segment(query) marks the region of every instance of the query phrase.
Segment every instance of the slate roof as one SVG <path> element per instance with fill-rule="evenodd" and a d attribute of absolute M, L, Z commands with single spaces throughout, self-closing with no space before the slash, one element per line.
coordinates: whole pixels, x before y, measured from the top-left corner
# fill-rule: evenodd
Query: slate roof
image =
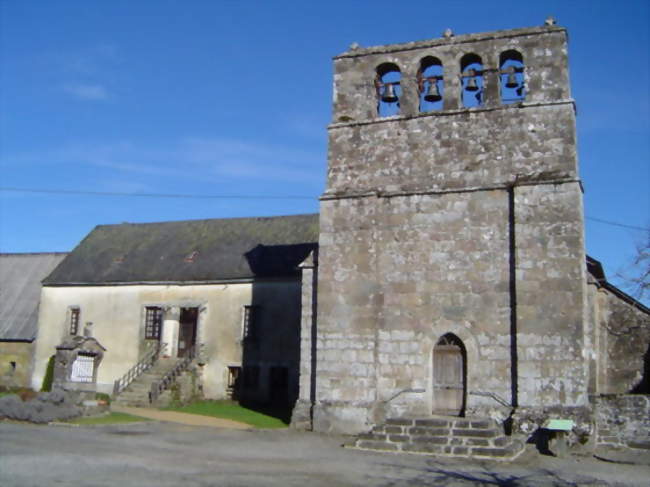
<path fill-rule="evenodd" d="M 67 253 L 32 253 L 30 254 L 0 254 L 0 340 L 33 340 L 36 334 L 41 287 L 41 282 L 65 257 Z"/>
<path fill-rule="evenodd" d="M 138 224 L 98 225 L 44 281 L 44 285 L 106 285 L 115 284 L 212 282 L 262 277 L 281 277 L 297 275 L 297 267 L 318 244 L 318 214 L 288 216 L 197 220 Z"/>

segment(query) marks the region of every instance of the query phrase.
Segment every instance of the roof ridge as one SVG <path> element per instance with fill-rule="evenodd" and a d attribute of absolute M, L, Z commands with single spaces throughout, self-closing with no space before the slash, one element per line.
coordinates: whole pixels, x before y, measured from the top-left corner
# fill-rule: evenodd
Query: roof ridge
<path fill-rule="evenodd" d="M 174 223 L 212 222 L 221 221 L 263 220 L 267 220 L 287 218 L 304 217 L 310 217 L 319 216 L 318 211 L 313 213 L 305 213 L 285 215 L 260 216 L 238 217 L 209 218 L 197 219 L 170 220 L 149 222 L 125 222 L 119 223 L 99 224 L 95 227 L 112 227 L 126 225 L 154 225 Z"/>
<path fill-rule="evenodd" d="M 0 256 L 18 256 L 39 255 L 66 255 L 70 253 L 70 251 L 58 251 L 54 252 L 0 252 Z"/>

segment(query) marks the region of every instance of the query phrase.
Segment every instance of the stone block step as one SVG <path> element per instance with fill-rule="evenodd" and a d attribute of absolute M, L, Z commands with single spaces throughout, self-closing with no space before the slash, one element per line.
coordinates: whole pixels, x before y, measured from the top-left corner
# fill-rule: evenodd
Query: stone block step
<path fill-rule="evenodd" d="M 127 390 L 122 392 L 119 396 L 120 397 L 147 397 L 149 396 L 148 392 L 136 391 L 131 391 Z"/>
<path fill-rule="evenodd" d="M 428 454 L 473 458 L 488 458 L 504 460 L 512 460 L 523 451 L 523 443 L 505 435 L 494 420 L 481 418 L 435 418 L 389 418 L 384 425 L 378 425 L 369 432 L 358 435 L 357 440 L 351 443 L 352 447 L 361 449 Z"/>
<path fill-rule="evenodd" d="M 178 359 L 172 358 L 160 358 L 155 364 L 145 371 L 112 401 L 116 404 L 136 406 L 152 406 L 149 402 L 149 395 L 152 383 L 159 380 L 176 365 Z M 171 391 L 163 391 L 156 402 L 156 405 L 164 405 L 171 401 Z"/>

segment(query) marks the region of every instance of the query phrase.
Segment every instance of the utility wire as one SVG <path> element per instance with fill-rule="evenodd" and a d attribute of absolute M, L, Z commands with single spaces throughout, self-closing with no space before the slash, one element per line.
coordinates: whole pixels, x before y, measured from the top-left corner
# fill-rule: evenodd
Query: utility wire
<path fill-rule="evenodd" d="M 253 200 L 314 200 L 318 198 L 312 196 L 290 195 L 218 195 L 196 194 L 147 193 L 109 192 L 74 190 L 46 189 L 6 187 L 0 187 L 0 191 L 51 194 L 85 195 L 100 196 L 117 196 L 136 197 L 202 199 L 230 199 Z M 602 219 L 593 217 L 586 216 L 585 219 L 609 225 L 640 231 L 650 231 L 650 228 L 645 228 Z"/>
<path fill-rule="evenodd" d="M 217 195 L 195 194 L 148 193 L 114 192 L 87 191 L 79 190 L 65 190 L 45 189 L 27 188 L 5 187 L 0 187 L 0 191 L 17 192 L 55 194 L 82 195 L 105 196 L 149 197 L 158 198 L 176 198 L 199 199 L 267 199 L 274 200 L 287 199 L 314 200 L 318 198 L 311 196 L 289 195 Z"/>
<path fill-rule="evenodd" d="M 593 217 L 585 216 L 586 219 L 609 225 L 630 229 L 642 231 L 650 231 L 650 228 L 647 228 L 624 224 L 622 223 L 605 220 Z"/>

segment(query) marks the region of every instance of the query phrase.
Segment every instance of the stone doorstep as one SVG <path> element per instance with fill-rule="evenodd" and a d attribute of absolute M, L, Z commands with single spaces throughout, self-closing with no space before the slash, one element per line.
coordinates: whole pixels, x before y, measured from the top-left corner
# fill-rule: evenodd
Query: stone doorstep
<path fill-rule="evenodd" d="M 437 436 L 446 436 L 450 435 L 450 428 L 431 428 L 425 427 L 415 426 L 407 429 L 410 435 L 416 435 Z"/>
<path fill-rule="evenodd" d="M 459 429 L 455 429 L 451 431 L 451 436 L 464 437 L 469 437 L 492 438 L 496 438 L 500 433 L 495 429 L 479 429 L 473 430 Z"/>
<path fill-rule="evenodd" d="M 383 451 L 398 451 L 399 449 L 398 445 L 379 441 L 364 440 L 356 441 L 356 444 L 353 448 L 368 450 Z"/>
<path fill-rule="evenodd" d="M 525 449 L 521 441 L 504 436 L 494 420 L 478 418 L 448 418 L 441 417 L 424 419 L 394 418 L 388 419 L 385 424 L 375 426 L 371 432 L 361 434 L 344 446 L 365 450 L 440 455 L 465 458 L 481 458 L 497 460 L 513 460 Z"/>
<path fill-rule="evenodd" d="M 437 455 L 451 457 L 485 459 L 500 461 L 511 461 L 517 458 L 524 450 L 523 444 L 517 442 L 505 447 L 497 447 L 489 448 L 483 447 L 449 446 L 426 444 L 420 444 L 406 443 L 402 444 L 381 442 L 366 440 L 362 441 L 357 441 L 356 444 L 346 444 L 345 447 L 364 450 L 384 452 Z"/>
<path fill-rule="evenodd" d="M 650 450 L 650 440 L 648 441 L 631 441 L 627 442 L 627 446 L 630 448 L 637 449 Z"/>
<path fill-rule="evenodd" d="M 451 425 L 449 420 L 433 418 L 431 419 L 416 419 L 414 422 L 414 426 L 419 427 L 444 428 L 449 428 Z"/>
<path fill-rule="evenodd" d="M 394 426 L 411 426 L 413 425 L 415 420 L 411 419 L 397 418 L 390 418 L 385 421 L 385 425 Z"/>
<path fill-rule="evenodd" d="M 393 443 L 433 444 L 438 445 L 443 445 L 473 447 L 484 447 L 488 448 L 499 447 L 507 447 L 510 441 L 507 437 L 503 435 L 491 438 L 461 436 L 459 437 L 447 434 L 435 435 L 431 435 L 421 434 L 417 435 L 405 434 L 388 434 L 378 433 L 372 432 L 359 434 L 356 439 L 360 440 L 377 441 Z"/>

